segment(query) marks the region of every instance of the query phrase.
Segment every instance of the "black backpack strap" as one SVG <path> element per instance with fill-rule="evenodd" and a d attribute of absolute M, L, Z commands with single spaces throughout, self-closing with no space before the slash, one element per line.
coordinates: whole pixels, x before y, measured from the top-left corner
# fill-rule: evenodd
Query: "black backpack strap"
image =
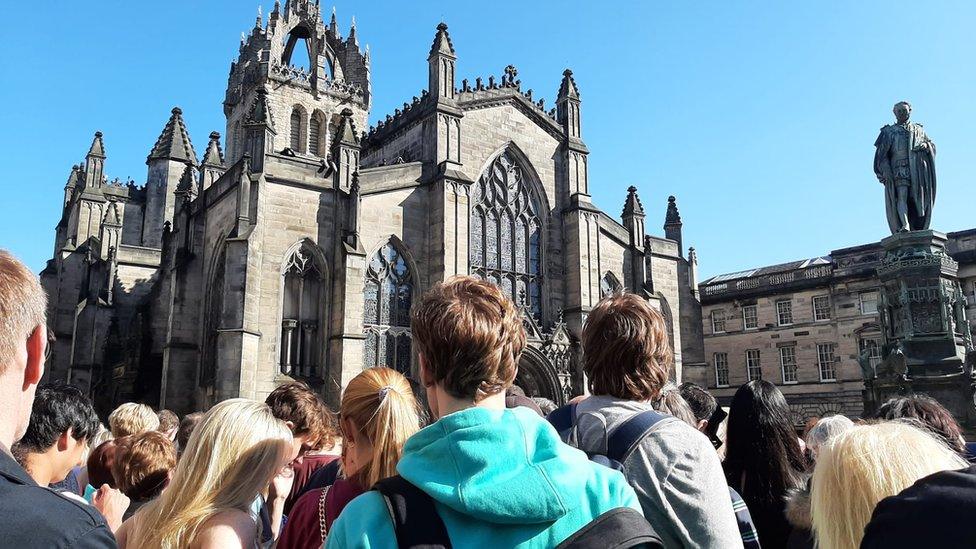
<path fill-rule="evenodd" d="M 566 432 L 572 428 L 575 423 L 576 415 L 576 408 L 577 404 L 573 403 L 558 408 L 550 413 L 546 418 L 561 436 Z"/>
<path fill-rule="evenodd" d="M 434 501 L 429 495 L 398 475 L 377 482 L 373 488 L 383 495 L 392 519 L 398 547 L 402 549 L 448 549 L 452 547 L 446 528 L 435 507 Z"/>
<path fill-rule="evenodd" d="M 626 548 L 659 549 L 664 547 L 662 540 L 644 517 L 642 513 L 629 507 L 622 507 L 607 511 L 561 542 L 555 549 L 622 549 Z"/>
<path fill-rule="evenodd" d="M 652 428 L 662 420 L 670 417 L 651 410 L 647 410 L 636 414 L 627 420 L 609 434 L 607 442 L 607 457 L 622 464 L 648 432 Z"/>

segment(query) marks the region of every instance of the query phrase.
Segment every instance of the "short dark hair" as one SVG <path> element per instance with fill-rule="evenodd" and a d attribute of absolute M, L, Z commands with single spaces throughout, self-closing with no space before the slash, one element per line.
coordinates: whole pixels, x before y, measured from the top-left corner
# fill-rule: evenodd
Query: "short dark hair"
<path fill-rule="evenodd" d="M 272 413 L 276 418 L 286 422 L 291 422 L 293 436 L 308 436 L 313 447 L 317 447 L 316 443 L 325 436 L 327 418 L 323 417 L 321 399 L 309 386 L 301 382 L 291 382 L 282 385 L 273 390 L 267 397 L 265 402 L 271 409 Z"/>
<path fill-rule="evenodd" d="M 156 431 L 149 431 L 135 435 L 118 444 L 118 450 L 111 468 L 113 477 L 119 490 L 135 501 L 147 501 L 159 495 L 168 482 L 170 472 L 176 467 L 177 459 L 175 447 L 163 433 Z"/>
<path fill-rule="evenodd" d="M 706 390 L 697 384 L 690 382 L 684 382 L 679 387 L 680 393 L 687 403 L 698 421 L 707 420 L 711 418 L 718 406 L 716 399 Z"/>
<path fill-rule="evenodd" d="M 885 402 L 873 415 L 874 419 L 890 420 L 905 419 L 915 419 L 922 423 L 927 429 L 940 438 L 956 452 L 962 454 L 967 453 L 963 442 L 961 428 L 951 413 L 941 404 L 932 397 L 922 394 L 910 394 L 912 395 L 894 397 Z"/>
<path fill-rule="evenodd" d="M 61 435 L 70 429 L 73 438 L 78 441 L 92 439 L 99 430 L 99 420 L 91 402 L 77 387 L 61 383 L 41 385 L 36 392 L 29 424 L 24 435 L 17 444 L 19 451 L 29 453 L 41 453 L 52 447 Z"/>
<path fill-rule="evenodd" d="M 656 398 L 668 379 L 674 358 L 664 317 L 643 298 L 634 294 L 625 293 L 607 297 L 600 301 L 589 314 L 582 332 L 583 370 L 588 377 L 590 392 L 595 395 L 607 395 L 621 399 L 642 401 Z"/>
<path fill-rule="evenodd" d="M 202 420 L 204 416 L 204 412 L 196 412 L 185 415 L 180 424 L 176 436 L 175 441 L 178 452 L 181 454 L 186 447 L 190 437 L 196 427 Z"/>

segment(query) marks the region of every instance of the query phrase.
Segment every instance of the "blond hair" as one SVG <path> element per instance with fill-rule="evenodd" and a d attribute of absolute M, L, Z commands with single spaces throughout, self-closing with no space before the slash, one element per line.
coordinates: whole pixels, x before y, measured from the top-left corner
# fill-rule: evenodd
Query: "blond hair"
<path fill-rule="evenodd" d="M 274 417 L 266 404 L 240 398 L 223 401 L 210 409 L 193 432 L 168 486 L 158 498 L 140 510 L 129 544 L 136 547 L 182 548 L 190 546 L 206 521 L 222 511 L 235 510 L 247 512 L 262 489 L 267 486 L 289 455 L 293 436 L 284 422 Z"/>
<path fill-rule="evenodd" d="M 364 370 L 350 381 L 343 394 L 340 409 L 340 416 L 353 422 L 362 435 L 373 444 L 373 456 L 356 474 L 364 487 L 370 487 L 378 481 L 396 475 L 396 467 L 407 439 L 419 430 L 419 417 L 417 403 L 407 379 L 397 371 L 383 367 L 375 367 Z M 348 445 L 343 444 L 344 451 Z"/>
<path fill-rule="evenodd" d="M 38 326 L 46 325 L 46 315 L 47 299 L 37 277 L 21 262 L 6 250 L 0 249 L 0 375 L 4 375 L 6 365 L 12 361 L 18 345 L 22 345 Z"/>
<path fill-rule="evenodd" d="M 110 414 L 108 419 L 111 432 L 115 438 L 131 435 L 136 435 L 148 431 L 154 431 L 158 429 L 160 421 L 158 416 L 149 405 L 129 402 L 119 406 Z"/>
<path fill-rule="evenodd" d="M 878 502 L 884 498 L 897 494 L 923 477 L 940 471 L 964 468 L 967 463 L 937 438 L 906 423 L 886 422 L 876 424 L 858 425 L 838 435 L 821 449 L 812 480 L 812 523 L 818 547 L 824 549 L 854 549 L 859 546 L 866 526 Z"/>

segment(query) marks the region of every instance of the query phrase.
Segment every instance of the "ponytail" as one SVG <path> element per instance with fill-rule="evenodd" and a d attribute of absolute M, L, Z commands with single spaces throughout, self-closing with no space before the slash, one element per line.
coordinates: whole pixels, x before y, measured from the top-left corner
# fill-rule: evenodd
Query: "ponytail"
<path fill-rule="evenodd" d="M 419 409 L 409 383 L 403 375 L 389 368 L 378 367 L 365 370 L 350 381 L 343 395 L 340 410 L 342 418 L 349 418 L 372 444 L 373 448 L 371 459 L 357 473 L 363 485 L 368 488 L 380 480 L 394 475 L 406 440 L 419 429 Z"/>

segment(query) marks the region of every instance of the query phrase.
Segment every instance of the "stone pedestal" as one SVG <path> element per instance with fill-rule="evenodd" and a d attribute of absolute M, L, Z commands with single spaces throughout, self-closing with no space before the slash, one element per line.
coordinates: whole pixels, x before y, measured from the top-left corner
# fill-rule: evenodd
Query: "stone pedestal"
<path fill-rule="evenodd" d="M 975 384 L 972 363 L 976 356 L 973 352 L 972 338 L 965 315 L 965 299 L 957 278 L 958 265 L 945 250 L 945 234 L 930 230 L 899 233 L 880 241 L 886 253 L 877 271 L 881 284 L 879 313 L 883 339 L 882 361 L 874 371 L 866 361 L 862 361 L 865 377 L 865 412 L 870 413 L 891 396 L 914 393 L 926 393 L 944 404 L 968 430 L 976 430 L 976 410 L 973 399 Z"/>

